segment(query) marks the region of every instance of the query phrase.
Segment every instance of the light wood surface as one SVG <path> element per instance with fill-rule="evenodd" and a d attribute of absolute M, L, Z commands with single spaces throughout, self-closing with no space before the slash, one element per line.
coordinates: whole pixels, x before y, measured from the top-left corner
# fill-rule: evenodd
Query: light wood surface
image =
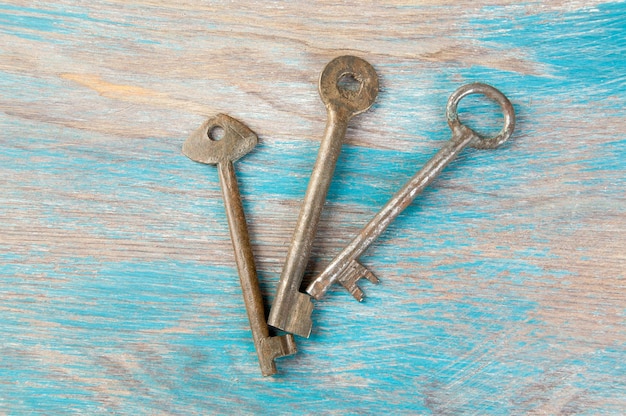
<path fill-rule="evenodd" d="M 369 2 L 168 2 L 7 1 L 0 5 L 0 414 L 440 414 L 624 414 L 626 410 L 626 162 L 626 6 L 625 2 L 405 1 Z M 321 270 L 388 199 L 451 136 L 443 114 L 448 96 L 462 84 L 481 80 L 498 88 L 513 101 L 519 122 L 511 140 L 495 151 L 466 150 L 400 217 L 360 260 L 380 277 L 381 285 L 361 284 L 368 298 L 361 305 L 339 288 L 315 304 L 311 338 L 297 338 L 299 354 L 276 361 L 281 374 L 267 379 L 260 375 L 236 273 L 216 168 L 191 162 L 179 151 L 186 137 L 208 117 L 219 112 L 238 118 L 258 134 L 260 145 L 236 165 L 265 302 L 269 309 L 327 117 L 317 91 L 318 74 L 329 60 L 344 53 L 358 55 L 374 65 L 382 88 L 373 108 L 351 121 L 311 258 L 307 280 Z M 496 105 L 468 98 L 462 106 L 462 119 L 485 132 L 497 132 L 501 122 Z"/>

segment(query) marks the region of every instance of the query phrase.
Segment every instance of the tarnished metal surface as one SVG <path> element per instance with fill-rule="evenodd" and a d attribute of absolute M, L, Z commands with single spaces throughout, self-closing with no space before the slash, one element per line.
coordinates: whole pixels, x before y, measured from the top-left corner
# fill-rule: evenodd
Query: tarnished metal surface
<path fill-rule="evenodd" d="M 297 223 L 282 271 L 275 299 L 272 306 L 268 321 L 271 326 L 308 338 L 312 325 L 310 316 L 313 306 L 309 296 L 299 290 L 316 233 L 317 227 L 345 135 L 348 121 L 354 116 L 367 110 L 374 102 L 378 92 L 378 77 L 372 66 L 362 59 L 352 56 L 341 56 L 328 63 L 321 74 L 319 82 L 319 93 L 327 109 L 327 122 L 325 132 L 309 182 Z M 354 89 L 348 88 L 340 83 L 344 77 L 353 77 Z"/>
<path fill-rule="evenodd" d="M 233 162 L 252 150 L 257 142 L 257 135 L 241 122 L 226 115 L 220 114 L 208 120 L 187 139 L 183 146 L 183 153 L 194 161 L 210 164 L 217 164 L 235 258 L 237 266 L 244 299 L 262 374 L 266 376 L 277 373 L 274 359 L 296 353 L 296 344 L 291 334 L 270 337 L 268 326 L 266 322 L 263 301 L 259 286 L 257 274 L 235 172 Z M 214 128 L 223 128 L 223 137 L 218 140 L 211 139 L 211 133 Z"/>
<path fill-rule="evenodd" d="M 315 279 L 307 288 L 307 293 L 319 300 L 332 284 L 338 281 L 360 302 L 365 296 L 356 283 L 362 277 L 366 277 L 373 282 L 377 282 L 376 277 L 364 266 L 360 264 L 357 260 L 363 253 L 386 229 L 389 225 L 434 179 L 467 145 L 479 149 L 495 149 L 509 138 L 515 128 L 515 114 L 511 103 L 500 91 L 489 85 L 480 83 L 473 83 L 461 87 L 452 94 L 448 101 L 446 112 L 448 123 L 452 131 L 452 137 L 388 202 L 331 263 Z M 504 126 L 499 134 L 492 138 L 484 138 L 458 120 L 457 107 L 460 100 L 469 94 L 482 94 L 496 101 L 501 107 L 504 117 Z"/>

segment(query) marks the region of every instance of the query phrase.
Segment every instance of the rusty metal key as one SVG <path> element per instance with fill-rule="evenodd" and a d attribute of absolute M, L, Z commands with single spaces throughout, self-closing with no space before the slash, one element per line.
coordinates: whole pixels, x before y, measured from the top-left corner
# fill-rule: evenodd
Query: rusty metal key
<path fill-rule="evenodd" d="M 276 295 L 267 322 L 272 326 L 305 337 L 309 337 L 312 325 L 311 316 L 313 305 L 309 296 L 299 291 L 317 229 L 318 224 L 332 178 L 337 160 L 339 156 L 349 121 L 352 117 L 369 109 L 374 102 L 378 92 L 378 77 L 373 67 L 362 59 L 352 56 L 341 56 L 328 63 L 320 75 L 319 84 L 319 93 L 327 109 L 327 124 L 304 198 L 301 209 L 280 278 Z"/>
<path fill-rule="evenodd" d="M 257 142 L 257 135 L 241 122 L 226 115 L 220 114 L 204 122 L 186 141 L 183 146 L 183 153 L 192 160 L 207 164 L 217 164 L 221 188 L 226 210 L 231 239 L 248 317 L 262 374 L 268 376 L 276 373 L 276 366 L 273 359 L 297 353 L 296 345 L 292 335 L 270 336 L 256 270 L 253 254 L 233 163 L 253 149 Z M 223 136 L 219 139 L 215 134 L 215 130 L 222 128 Z"/>
<path fill-rule="evenodd" d="M 513 132 L 515 125 L 515 113 L 510 101 L 498 90 L 490 85 L 479 83 L 471 83 L 458 88 L 450 97 L 446 109 L 446 117 L 452 132 L 452 137 L 388 202 L 374 217 L 310 284 L 305 291 L 316 299 L 320 299 L 332 284 L 338 281 L 360 302 L 365 296 L 356 283 L 362 276 L 376 283 L 378 278 L 357 260 L 367 249 L 386 229 L 389 225 L 438 175 L 467 145 L 479 149 L 495 149 L 507 140 Z M 460 100 L 469 94 L 482 94 L 498 103 L 503 111 L 505 125 L 497 136 L 490 138 L 484 138 L 470 128 L 462 124 L 458 118 L 457 109 Z"/>

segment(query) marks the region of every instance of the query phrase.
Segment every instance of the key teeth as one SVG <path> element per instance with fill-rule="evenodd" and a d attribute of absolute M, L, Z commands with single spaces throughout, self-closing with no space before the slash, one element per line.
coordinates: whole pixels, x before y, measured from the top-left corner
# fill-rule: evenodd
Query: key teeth
<path fill-rule="evenodd" d="M 282 350 L 281 351 L 281 357 L 283 356 L 287 356 L 296 354 L 298 352 L 294 337 L 292 334 L 287 334 L 281 337 L 281 339 Z"/>
<path fill-rule="evenodd" d="M 296 308 L 294 309 L 295 313 L 292 314 L 286 331 L 303 337 L 308 338 L 310 335 L 312 327 L 312 322 L 311 317 L 313 306 L 310 295 L 298 292 L 296 299 Z"/>
<path fill-rule="evenodd" d="M 368 269 L 361 265 L 365 270 L 365 272 L 364 277 L 372 283 L 374 284 L 378 284 L 380 281 L 375 274 L 374 274 Z"/>
<path fill-rule="evenodd" d="M 310 336 L 312 325 L 311 315 L 314 306 L 310 296 L 300 292 L 296 292 L 293 296 L 291 308 L 291 314 L 287 316 L 276 314 L 272 320 L 272 313 L 271 313 L 268 321 L 268 325 L 286 332 L 307 338 Z"/>
<path fill-rule="evenodd" d="M 371 282 L 375 284 L 379 283 L 379 279 L 368 269 L 357 261 L 353 260 L 345 272 L 341 274 L 338 280 L 352 295 L 357 301 L 362 302 L 365 296 L 364 293 L 357 284 L 358 280 L 362 278 L 366 278 Z"/>
<path fill-rule="evenodd" d="M 266 348 L 268 348 L 269 355 L 274 359 L 295 354 L 297 351 L 297 347 L 294 338 L 292 334 L 284 334 L 286 335 L 274 336 L 266 339 Z"/>
<path fill-rule="evenodd" d="M 287 334 L 283 335 L 264 338 L 261 339 L 261 349 L 259 355 L 261 371 L 263 376 L 270 376 L 277 373 L 277 369 L 274 360 L 278 358 L 295 354 L 297 351 L 295 340 L 291 334 Z"/>

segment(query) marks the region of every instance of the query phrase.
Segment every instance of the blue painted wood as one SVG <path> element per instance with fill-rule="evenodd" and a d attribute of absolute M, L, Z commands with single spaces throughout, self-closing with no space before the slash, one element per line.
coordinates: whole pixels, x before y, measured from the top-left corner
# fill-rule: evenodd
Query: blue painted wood
<path fill-rule="evenodd" d="M 0 413 L 254 414 L 258 413 L 393 414 L 623 414 L 626 408 L 625 180 L 626 8 L 624 2 L 562 2 L 542 3 L 430 2 L 421 6 L 402 1 L 376 5 L 245 2 L 222 4 L 146 2 L 96 4 L 10 1 L 0 5 L 0 122 L 2 127 L 0 169 Z M 299 340 L 299 355 L 277 361 L 280 374 L 269 379 L 260 376 L 234 265 L 216 171 L 187 160 L 179 151 L 184 140 L 206 117 L 220 110 L 241 119 L 260 135 L 261 144 L 237 166 L 266 304 L 270 304 L 325 122 L 325 112 L 315 89 L 319 71 L 331 58 L 347 52 L 363 56 L 378 69 L 382 88 L 375 107 L 352 122 L 324 213 L 307 277 L 313 277 L 450 135 L 443 116 L 447 97 L 461 84 L 478 80 L 495 85 L 514 102 L 519 124 L 512 140 L 497 151 L 466 150 L 361 259 L 383 280 L 379 286 L 363 284 L 368 298 L 360 305 L 338 289 L 316 304 L 312 337 Z M 484 131 L 497 131 L 500 122 L 495 107 L 477 100 L 466 100 L 461 118 Z"/>

